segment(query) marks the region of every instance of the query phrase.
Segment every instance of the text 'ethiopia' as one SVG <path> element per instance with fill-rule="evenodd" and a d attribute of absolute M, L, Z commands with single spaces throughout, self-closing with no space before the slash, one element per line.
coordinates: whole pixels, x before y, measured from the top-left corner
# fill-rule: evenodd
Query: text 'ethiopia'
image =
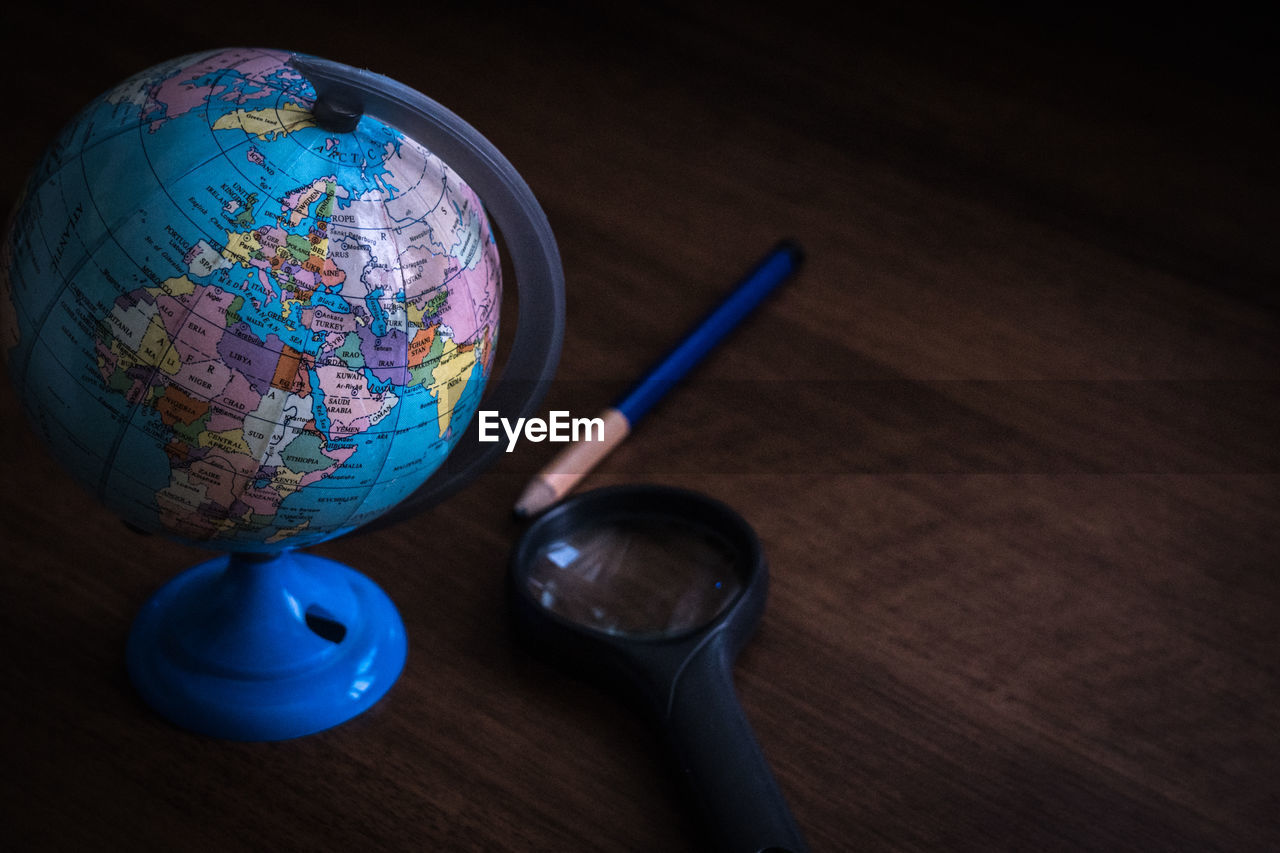
<path fill-rule="evenodd" d="M 546 440 L 553 442 L 604 441 L 604 420 L 600 418 L 571 418 L 567 410 L 551 410 L 547 420 L 536 417 L 517 419 L 514 424 L 494 410 L 480 410 L 478 414 L 478 440 L 482 442 L 497 442 L 501 438 L 495 430 L 500 425 L 507 438 L 506 452 L 511 452 L 522 434 L 525 439 L 534 442 Z"/>

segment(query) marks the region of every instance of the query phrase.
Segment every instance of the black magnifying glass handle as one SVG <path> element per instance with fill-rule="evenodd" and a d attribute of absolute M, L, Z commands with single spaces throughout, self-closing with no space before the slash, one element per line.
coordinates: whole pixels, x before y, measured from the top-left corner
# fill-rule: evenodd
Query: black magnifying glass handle
<path fill-rule="evenodd" d="M 766 851 L 799 853 L 808 850 L 738 699 L 732 677 L 732 655 L 724 631 L 715 631 L 704 639 L 684 663 L 671 688 L 666 714 L 668 734 L 677 760 L 723 853 L 760 853 Z"/>

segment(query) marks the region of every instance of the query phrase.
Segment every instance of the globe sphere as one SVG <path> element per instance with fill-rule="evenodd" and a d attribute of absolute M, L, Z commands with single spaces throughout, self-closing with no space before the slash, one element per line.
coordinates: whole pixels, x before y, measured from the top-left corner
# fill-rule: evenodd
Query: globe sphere
<path fill-rule="evenodd" d="M 474 414 L 493 362 L 502 286 L 497 244 L 480 200 L 461 177 L 418 141 L 367 115 L 350 131 L 327 129 L 312 113 L 316 93 L 281 50 L 228 49 L 187 56 L 147 69 L 95 99 L 59 135 L 32 174 L 6 237 L 0 282 L 0 344 L 30 422 L 70 473 L 131 525 L 226 551 L 267 552 L 313 544 L 372 521 L 414 491 L 441 465 Z"/>

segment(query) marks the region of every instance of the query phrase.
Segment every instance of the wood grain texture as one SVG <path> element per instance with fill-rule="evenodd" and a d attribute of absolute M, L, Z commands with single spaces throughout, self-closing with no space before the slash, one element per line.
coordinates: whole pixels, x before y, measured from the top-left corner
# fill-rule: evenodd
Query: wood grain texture
<path fill-rule="evenodd" d="M 780 236 L 805 245 L 808 264 L 587 480 L 585 487 L 649 480 L 703 490 L 734 505 L 761 533 L 774 577 L 765 623 L 735 669 L 743 703 L 813 850 L 1264 850 L 1280 848 L 1280 306 L 1275 231 L 1277 106 L 1260 74 L 1264 39 L 1253 21 L 1001 16 L 914 3 L 867 7 L 833 19 L 822 5 L 728 6 L 698 3 L 609 10 L 586 4 L 528 8 L 416 8 L 388 25 L 367 8 L 308 6 L 308 24 L 269 30 L 161 4 L 126 4 L 65 21 L 25 3 L 5 26 L 10 125 L 0 177 L 8 206 L 46 141 L 90 97 L 141 68 L 183 52 L 244 42 L 299 49 L 390 75 L 445 103 L 487 135 L 523 173 L 552 219 L 568 276 L 568 339 L 548 406 L 590 415 L 623 389 Z M 226 744 L 188 735 L 155 718 L 131 692 L 122 662 L 131 617 L 157 586 L 205 553 L 129 532 L 71 483 L 26 429 L 6 383 L 0 434 L 5 453 L 0 614 L 5 636 L 0 845 L 13 850 L 705 850 L 649 728 L 613 698 L 533 657 L 510 636 L 502 589 L 516 495 L 556 448 L 525 443 L 456 497 L 410 522 L 315 549 L 369 573 L 400 607 L 411 640 L 407 670 L 387 698 L 362 718 L 322 734 L 279 744 Z"/>

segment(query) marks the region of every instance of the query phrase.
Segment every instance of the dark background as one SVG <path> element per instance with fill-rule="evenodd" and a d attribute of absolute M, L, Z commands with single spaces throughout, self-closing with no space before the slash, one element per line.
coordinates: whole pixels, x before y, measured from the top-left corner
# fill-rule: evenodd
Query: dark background
<path fill-rule="evenodd" d="M 209 8 L 155 3 L 78 9 L 27 3 L 5 13 L 3 43 L 9 123 L 0 183 L 7 208 L 50 137 L 89 99 L 147 65 L 202 48 L 249 44 L 301 50 L 380 72 L 421 90 L 469 120 L 516 164 L 546 209 L 563 253 L 569 303 L 564 358 L 547 406 L 592 415 L 711 305 L 739 272 L 781 236 L 796 237 L 808 250 L 807 266 L 584 484 L 654 481 L 703 490 L 736 506 L 760 531 L 775 577 L 763 628 L 736 668 L 743 703 L 814 850 L 1262 850 L 1280 847 L 1280 633 L 1280 397 L 1280 376 L 1274 28 L 1215 9 L 1145 15 L 1067 8 L 1031 13 L 914 2 L 833 8 L 819 4 L 291 5 Z M 280 744 L 223 744 L 173 730 L 135 699 L 122 666 L 130 619 L 157 586 L 205 553 L 127 531 L 61 474 L 26 428 L 6 383 L 0 439 L 6 449 L 0 615 L 6 647 L 0 802 L 6 845 L 16 849 L 698 850 L 704 844 L 649 730 L 611 697 L 533 658 L 508 634 L 501 579 L 518 527 L 508 508 L 552 447 L 525 444 L 452 500 L 402 525 L 315 549 L 364 570 L 391 594 L 407 620 L 411 657 L 401 681 L 373 711 L 331 732 Z"/>

